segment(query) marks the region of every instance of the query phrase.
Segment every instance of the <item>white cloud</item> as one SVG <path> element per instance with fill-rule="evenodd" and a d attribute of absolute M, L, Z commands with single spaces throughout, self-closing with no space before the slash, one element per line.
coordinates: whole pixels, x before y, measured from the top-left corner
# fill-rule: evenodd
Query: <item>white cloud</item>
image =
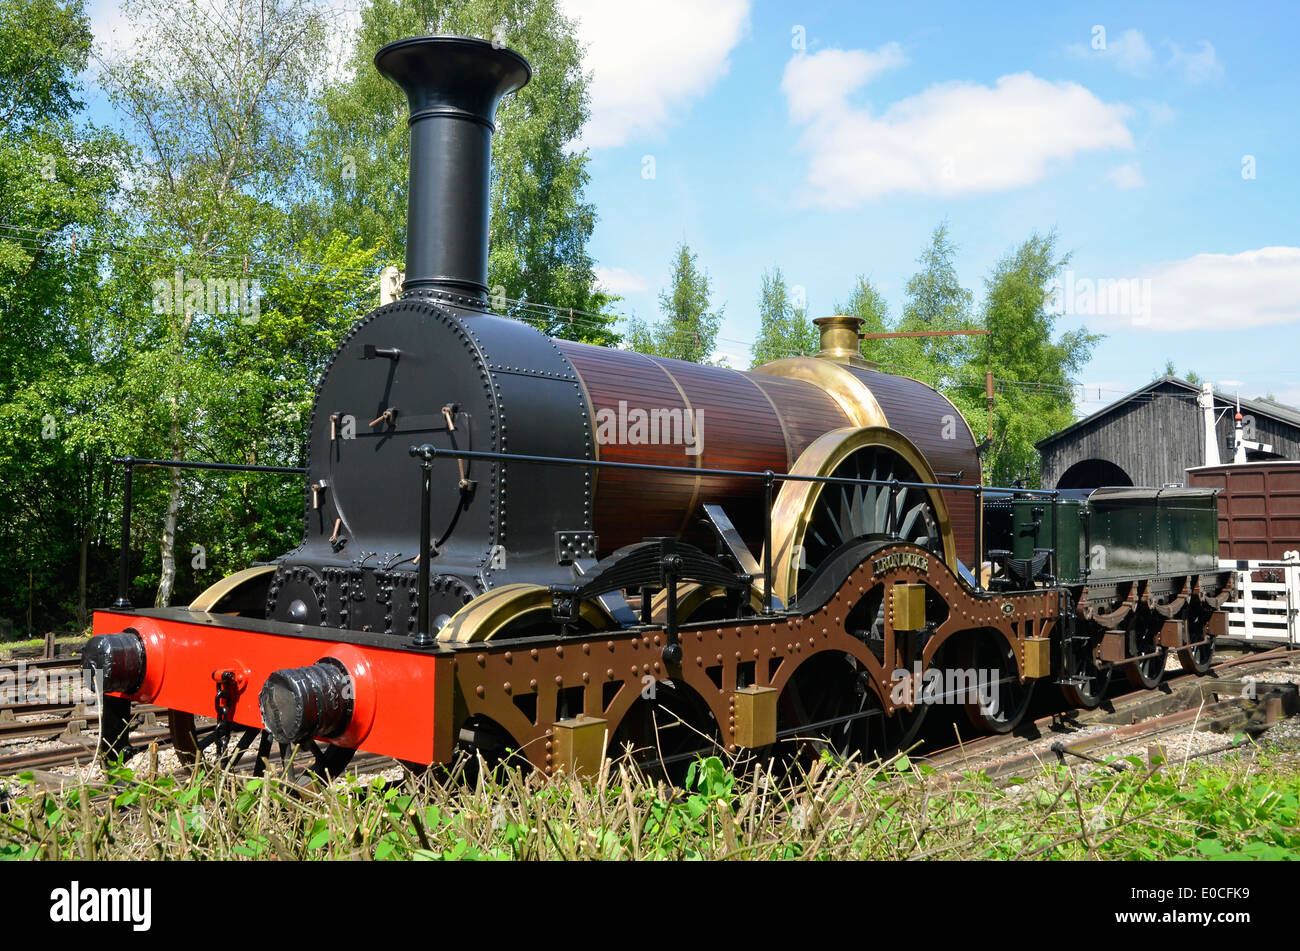
<path fill-rule="evenodd" d="M 1108 39 L 1104 48 L 1098 49 L 1090 43 L 1067 44 L 1066 51 L 1076 57 L 1110 64 L 1121 71 L 1137 77 L 1148 77 L 1154 72 L 1153 67 L 1176 74 L 1189 83 L 1198 84 L 1224 75 L 1224 68 L 1218 60 L 1214 47 L 1208 40 L 1199 40 L 1195 52 L 1184 52 L 1180 45 L 1169 40 L 1162 41 L 1169 51 L 1169 57 L 1162 63 L 1158 63 L 1154 52 L 1141 31 L 1127 28 L 1118 38 Z"/>
<path fill-rule="evenodd" d="M 1234 329 L 1281 324 L 1300 321 L 1300 247 L 1281 246 L 1244 251 L 1237 254 L 1201 254 L 1158 267 L 1151 275 L 1152 291 L 1151 329 Z"/>
<path fill-rule="evenodd" d="M 845 99 L 849 92 L 863 85 L 883 71 L 903 65 L 908 61 L 899 44 L 893 41 L 874 51 L 829 49 L 810 56 L 797 56 L 789 62 L 783 76 L 782 89 L 787 98 L 792 119 L 800 123 L 808 121 L 820 113 L 845 108 Z"/>
<path fill-rule="evenodd" d="M 1142 32 L 1135 29 L 1127 29 L 1116 38 L 1107 38 L 1105 49 L 1095 49 L 1091 43 L 1070 44 L 1066 49 L 1072 54 L 1081 57 L 1092 57 L 1112 64 L 1120 70 L 1135 76 L 1146 76 L 1155 59 L 1153 51 L 1147 42 Z"/>
<path fill-rule="evenodd" d="M 730 69 L 728 57 L 748 29 L 749 0 L 715 0 L 707 5 L 688 0 L 657 0 L 653 3 L 614 3 L 607 0 L 560 0 L 564 13 L 578 21 L 577 35 L 586 49 L 584 67 L 592 72 L 591 117 L 583 132 L 582 145 L 594 148 L 610 147 L 658 135 L 688 103 L 706 93 Z"/>
<path fill-rule="evenodd" d="M 1136 329 L 1162 332 L 1200 330 L 1227 331 L 1300 322 L 1300 247 L 1275 246 L 1231 254 L 1205 253 L 1157 266 L 1144 276 L 1150 289 L 1149 314 L 1140 314 L 1138 319 L 1105 316 L 1084 318 L 1099 328 L 1128 326 Z"/>
<path fill-rule="evenodd" d="M 1124 190 L 1142 187 L 1146 185 L 1142 172 L 1140 163 L 1135 161 L 1113 168 L 1107 174 L 1106 178 L 1118 188 Z"/>
<path fill-rule="evenodd" d="M 1224 66 L 1218 61 L 1213 45 L 1207 40 L 1200 40 L 1196 52 L 1184 52 L 1178 44 L 1170 42 L 1171 55 L 1168 66 L 1182 75 L 1185 80 L 1192 84 L 1198 84 L 1221 77 L 1224 73 Z"/>
<path fill-rule="evenodd" d="M 1176 118 L 1176 111 L 1166 103 L 1158 101 L 1142 101 L 1141 106 L 1146 111 L 1149 121 L 1154 125 L 1161 125 L 1170 123 Z"/>
<path fill-rule="evenodd" d="M 645 292 L 649 289 L 649 283 L 644 276 L 622 268 L 595 267 L 593 270 L 598 283 L 605 292 L 617 295 Z"/>
<path fill-rule="evenodd" d="M 121 0 L 93 0 L 86 6 L 94 41 L 95 54 L 109 61 L 134 48 L 140 40 L 141 34 L 138 27 L 128 19 L 122 8 Z M 92 57 L 92 70 L 98 69 Z"/>
<path fill-rule="evenodd" d="M 799 144 L 809 155 L 808 182 L 818 203 L 846 208 L 894 192 L 947 196 L 1004 190 L 1037 182 L 1045 176 L 1049 163 L 1094 150 L 1134 148 L 1126 121 L 1132 111 L 1123 105 L 1104 103 L 1084 87 L 1068 82 L 1051 82 L 1026 73 L 1003 76 L 991 87 L 965 82 L 942 83 L 891 105 L 879 116 L 849 103 L 847 97 L 879 70 L 896 64 L 901 53 L 884 47 L 866 57 L 851 58 L 836 49 L 794 58 L 788 63 L 782 85 L 792 120 L 807 126 Z M 813 78 L 836 78 L 842 83 L 831 95 L 816 87 Z"/>
<path fill-rule="evenodd" d="M 1076 315 L 1094 329 L 1168 332 L 1205 330 L 1226 332 L 1258 327 L 1300 323 L 1300 247 L 1274 246 L 1232 254 L 1205 253 L 1151 267 L 1140 273 L 1125 275 L 1078 274 L 1069 269 L 1052 287 L 1051 313 Z"/>

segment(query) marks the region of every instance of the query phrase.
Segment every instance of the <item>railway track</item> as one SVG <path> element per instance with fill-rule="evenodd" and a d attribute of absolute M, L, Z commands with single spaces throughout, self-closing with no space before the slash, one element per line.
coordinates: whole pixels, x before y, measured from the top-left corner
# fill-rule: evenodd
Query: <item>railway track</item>
<path fill-rule="evenodd" d="M 1300 703 L 1295 684 L 1254 683 L 1254 698 L 1241 696 L 1247 682 L 1224 674 L 1289 666 L 1292 653 L 1283 648 L 1235 658 L 1215 664 L 1207 677 L 1173 672 L 1157 690 L 1138 690 L 1117 697 L 1093 710 L 1073 710 L 1046 715 L 1005 736 L 986 736 L 911 758 L 943 772 L 975 769 L 996 780 L 1010 778 L 1069 757 L 1102 762 L 1097 754 L 1201 724 L 1217 732 L 1236 731 L 1256 734 L 1277 720 L 1300 712 Z M 1101 726 L 1112 727 L 1094 733 L 1089 729 Z M 1053 737 L 1055 741 L 1043 747 L 1040 742 Z M 1027 744 L 1035 745 L 1030 751 L 1018 751 Z"/>
<path fill-rule="evenodd" d="M 23 739 L 40 740 L 55 738 L 67 741 L 62 746 L 23 751 L 0 757 L 0 777 L 11 777 L 21 773 L 32 773 L 37 784 L 46 788 L 64 787 L 73 776 L 53 771 L 88 765 L 95 759 L 97 745 L 96 718 L 94 711 L 87 711 L 79 705 L 54 705 L 32 704 L 39 707 L 51 706 L 62 709 L 62 716 L 36 720 L 0 722 L 0 747 Z M 131 733 L 131 742 L 138 755 L 154 756 L 148 750 L 167 750 L 172 744 L 166 709 L 154 706 L 137 706 L 133 712 L 136 724 Z M 394 760 L 377 754 L 357 753 L 348 765 L 349 772 L 380 772 L 396 764 Z M 223 767 L 235 775 L 253 775 L 256 767 L 255 750 L 238 750 Z M 213 727 L 209 724 L 200 728 L 200 735 L 207 734 Z"/>
<path fill-rule="evenodd" d="M 0 661 L 0 671 L 7 669 L 17 670 L 20 666 L 29 670 L 38 669 L 44 670 L 74 668 L 79 668 L 81 664 L 79 656 L 50 658 L 38 657 L 27 658 L 23 657 Z"/>

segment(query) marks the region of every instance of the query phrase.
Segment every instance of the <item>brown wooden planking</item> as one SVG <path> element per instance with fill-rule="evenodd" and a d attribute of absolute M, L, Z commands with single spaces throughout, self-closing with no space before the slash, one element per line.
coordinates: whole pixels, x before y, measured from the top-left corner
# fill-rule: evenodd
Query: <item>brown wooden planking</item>
<path fill-rule="evenodd" d="M 818 387 L 802 381 L 711 367 L 565 341 L 556 341 L 576 368 L 592 401 L 594 414 L 605 408 L 617 412 L 620 399 L 631 409 L 693 409 L 703 413 L 702 453 L 687 456 L 682 445 L 608 443 L 597 447 L 603 460 L 722 469 L 783 472 L 813 440 L 828 430 L 853 425 L 836 403 Z M 687 520 L 703 502 L 721 502 L 755 553 L 761 541 L 762 487 L 758 480 L 711 478 L 605 470 L 598 475 L 594 517 L 602 554 L 650 535 L 691 533 Z M 892 427 L 914 442 L 944 482 L 946 473 L 962 472 L 958 482 L 976 485 L 981 475 L 971 433 L 955 408 L 935 390 L 913 379 L 853 368 L 872 389 Z M 959 557 L 968 562 L 973 558 L 976 510 L 973 492 L 946 492 Z M 952 416 L 951 438 L 944 439 L 945 416 Z"/>
<path fill-rule="evenodd" d="M 1271 461 L 1192 468 L 1187 470 L 1188 486 L 1218 489 L 1219 554 L 1221 558 L 1245 560 L 1281 559 L 1287 551 L 1300 550 L 1300 462 Z"/>
<path fill-rule="evenodd" d="M 1197 387 L 1166 378 L 1117 402 L 1064 431 L 1039 442 L 1042 459 L 1042 485 L 1047 488 L 1060 486 L 1064 478 L 1072 486 L 1093 485 L 1070 478 L 1075 465 L 1104 461 L 1120 468 L 1133 486 L 1157 486 L 1185 482 L 1187 469 L 1204 467 L 1204 415 L 1195 398 Z M 1300 459 L 1300 432 L 1294 424 L 1259 413 L 1254 416 L 1255 439 L 1273 446 L 1273 450 L 1284 459 Z M 1221 451 L 1233 443 L 1234 412 L 1225 412 L 1217 419 L 1215 440 Z M 1221 394 L 1216 397 L 1216 407 L 1223 409 L 1232 404 Z"/>
<path fill-rule="evenodd" d="M 746 375 L 780 410 L 791 449 L 791 463 L 815 440 L 829 430 L 853 425 L 839 405 L 821 389 L 803 381 L 757 373 Z"/>

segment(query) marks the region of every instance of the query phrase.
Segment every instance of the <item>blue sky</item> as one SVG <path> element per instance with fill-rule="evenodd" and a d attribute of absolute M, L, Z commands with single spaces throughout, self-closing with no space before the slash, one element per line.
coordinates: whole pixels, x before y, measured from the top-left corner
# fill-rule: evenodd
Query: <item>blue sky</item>
<path fill-rule="evenodd" d="M 776 264 L 805 291 L 813 316 L 831 313 L 860 273 L 870 276 L 898 311 L 918 254 L 937 223 L 946 218 L 959 248 L 958 274 L 979 300 L 989 268 L 1033 231 L 1056 228 L 1077 280 L 1150 280 L 1151 304 L 1118 316 L 1089 313 L 1082 297 L 1059 320 L 1061 330 L 1084 324 L 1107 335 L 1079 379 L 1090 391 L 1085 413 L 1146 382 L 1169 359 L 1233 390 L 1300 402 L 1300 218 L 1297 9 L 1283 5 L 1087 4 L 713 4 L 704 24 L 668 13 L 570 0 L 569 9 L 581 17 L 595 74 L 590 195 L 601 214 L 591 249 L 631 313 L 654 320 L 675 243 L 684 239 L 697 251 L 727 312 L 719 351 L 743 367 L 757 328 L 756 302 L 762 269 Z M 648 44 L 670 62 L 645 67 L 641 83 L 604 95 L 601 69 L 626 71 L 627 47 Z M 688 93 L 661 92 L 660 82 L 683 86 L 682 72 L 699 78 Z M 651 119 L 619 124 L 616 107 Z M 646 155 L 654 157 L 654 179 L 642 175 Z"/>
<path fill-rule="evenodd" d="M 734 366 L 748 367 L 762 270 L 779 264 L 789 284 L 804 287 L 812 316 L 831 314 L 861 274 L 871 277 L 898 313 L 918 256 L 935 225 L 946 218 L 958 247 L 958 274 L 980 301 L 989 268 L 1035 230 L 1056 229 L 1074 273 L 1058 330 L 1084 325 L 1107 335 L 1078 379 L 1087 388 L 1077 410 L 1088 413 L 1150 380 L 1168 359 L 1246 397 L 1267 394 L 1300 405 L 1300 133 L 1298 129 L 1300 8 L 1278 4 L 941 3 L 905 4 L 560 0 L 577 22 L 593 76 L 591 121 L 583 137 L 591 158 L 589 195 L 601 216 L 590 247 L 606 287 L 624 297 L 616 309 L 653 322 L 676 244 L 686 240 L 712 278 L 715 304 L 726 306 L 718 352 Z M 1101 314 L 1085 287 L 1095 281 L 1123 282 L 1132 295 L 1119 314 Z M 122 21 L 117 0 L 94 0 L 91 19 L 101 42 Z M 330 0 L 342 12 L 357 0 Z"/>

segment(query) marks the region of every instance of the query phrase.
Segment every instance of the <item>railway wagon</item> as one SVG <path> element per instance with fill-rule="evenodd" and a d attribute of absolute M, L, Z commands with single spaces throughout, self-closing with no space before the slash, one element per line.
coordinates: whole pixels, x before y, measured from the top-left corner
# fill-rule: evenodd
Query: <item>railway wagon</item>
<path fill-rule="evenodd" d="M 1197 467 L 1188 470 L 1188 485 L 1219 490 L 1219 558 L 1226 560 L 1282 560 L 1291 552 L 1300 551 L 1300 461 L 1270 460 Z"/>
<path fill-rule="evenodd" d="M 628 749 L 645 761 L 670 767 L 713 743 L 730 750 L 760 749 L 810 734 L 842 753 L 888 751 L 914 736 L 933 699 L 901 687 L 930 669 L 991 671 L 991 689 L 962 691 L 957 704 L 982 728 L 1005 732 L 1019 723 L 1035 683 L 1057 683 L 1080 705 L 1097 704 L 1115 669 L 1153 684 L 1169 650 L 1203 670 L 1230 575 L 1194 568 L 1168 578 L 1135 559 L 1132 573 L 1095 585 L 1015 572 L 1014 555 L 999 555 L 999 582 L 985 586 L 975 570 L 989 557 L 978 447 L 959 410 L 929 385 L 871 369 L 860 357 L 854 318 L 822 318 L 822 351 L 739 372 L 549 338 L 490 309 L 486 276 L 491 137 L 497 103 L 529 80 L 531 67 L 514 51 L 468 37 L 416 37 L 384 46 L 374 62 L 408 97 L 411 141 L 406 275 L 401 298 L 366 315 L 349 331 L 317 387 L 308 435 L 303 543 L 268 565 L 252 566 L 216 584 L 187 608 L 133 609 L 125 589 L 114 607 L 97 612 L 84 663 L 99 673 L 107 693 L 101 747 L 108 756 L 129 753 L 131 703 L 166 706 L 175 746 L 189 757 L 274 746 L 333 772 L 359 748 L 421 765 L 449 762 L 460 750 L 496 759 L 511 753 L 537 771 L 594 770 L 604 755 Z M 1045 503 L 1057 519 L 1066 502 L 1054 494 Z M 1218 544 L 1183 532 L 1179 544 Z"/>

